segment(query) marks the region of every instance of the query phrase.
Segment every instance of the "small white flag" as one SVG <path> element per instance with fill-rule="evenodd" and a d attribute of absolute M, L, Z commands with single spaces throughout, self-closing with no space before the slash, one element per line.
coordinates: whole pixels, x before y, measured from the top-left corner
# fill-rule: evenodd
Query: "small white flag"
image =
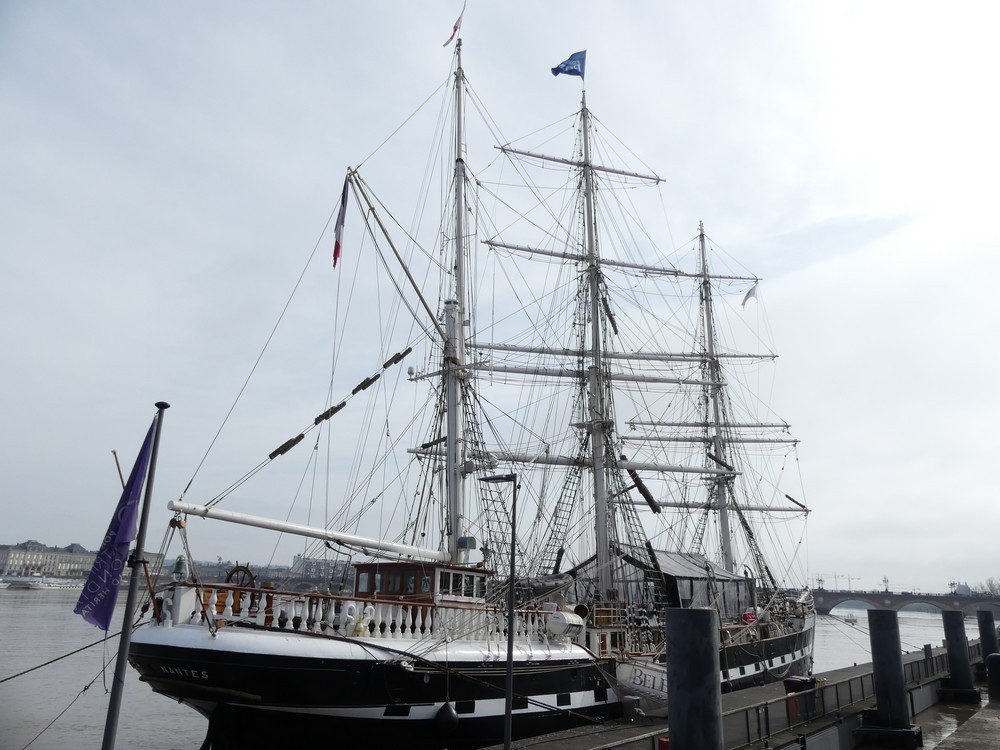
<path fill-rule="evenodd" d="M 755 299 L 757 295 L 757 287 L 758 285 L 756 281 L 755 283 L 746 294 L 743 299 L 742 303 L 742 307 L 745 308 L 746 303 L 751 299 Z"/>

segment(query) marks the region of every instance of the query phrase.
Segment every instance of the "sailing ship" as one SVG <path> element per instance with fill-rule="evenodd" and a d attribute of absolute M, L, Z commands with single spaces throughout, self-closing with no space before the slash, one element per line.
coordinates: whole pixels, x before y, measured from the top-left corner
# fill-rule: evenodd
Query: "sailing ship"
<path fill-rule="evenodd" d="M 568 156 L 548 156 L 499 139 L 504 176 L 492 178 L 469 167 L 466 117 L 467 87 L 459 38 L 452 63 L 442 189 L 445 218 L 429 243 L 406 237 L 358 170 L 348 170 L 347 183 L 367 223 L 366 254 L 385 272 L 401 324 L 365 308 L 350 351 L 352 364 L 370 359 L 371 367 L 353 390 L 330 388 L 307 426 L 223 492 L 201 503 L 173 500 L 170 532 L 182 536 L 183 548 L 168 582 L 156 586 L 151 618 L 132 637 L 129 661 L 152 689 L 207 715 L 214 747 L 260 742 L 263 736 L 398 738 L 413 746 L 477 747 L 501 741 L 506 727 L 518 738 L 617 716 L 624 694 L 662 701 L 665 692 L 663 614 L 665 607 L 713 607 L 719 615 L 723 690 L 810 673 L 815 616 L 809 591 L 787 579 L 794 566 L 769 564 L 772 540 L 754 520 L 788 519 L 808 511 L 779 485 L 795 464 L 796 443 L 784 421 L 763 420 L 737 403 L 740 373 L 774 356 L 741 354 L 722 342 L 720 316 L 754 295 L 758 279 L 748 273 L 718 274 L 709 269 L 713 245 L 701 225 L 692 242 L 695 264 L 684 270 L 639 223 L 631 188 L 661 183 L 656 175 L 602 164 L 601 127 L 583 99 L 568 132 L 575 142 Z M 202 581 L 190 553 L 186 521 L 193 515 L 302 536 L 335 573 L 321 590 L 255 579 L 252 568 L 240 566 L 224 584 Z M 314 469 L 325 448 L 328 464 L 344 466 L 331 493 L 341 508 L 325 526 L 278 520 L 219 506 L 237 501 L 251 479 L 297 454 Z M 539 165 L 551 184 L 527 182 L 528 168 Z M 796 553 L 802 539 L 790 538 L 773 548 Z M 361 413 L 376 425 L 376 438 L 364 437 Z M 487 207 L 526 217 L 487 219 Z M 622 197 L 629 202 L 623 215 L 608 207 Z M 526 179 L 509 199 L 512 175 Z M 366 304 L 380 295 L 363 286 Z M 542 242 L 526 245 L 529 229 Z"/>

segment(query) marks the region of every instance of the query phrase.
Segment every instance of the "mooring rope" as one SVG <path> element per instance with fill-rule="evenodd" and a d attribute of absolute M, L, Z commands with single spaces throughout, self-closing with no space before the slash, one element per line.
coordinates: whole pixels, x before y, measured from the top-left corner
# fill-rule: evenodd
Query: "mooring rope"
<path fill-rule="evenodd" d="M 26 750 L 50 728 L 55 724 L 96 681 L 100 677 L 104 674 L 107 668 L 116 657 L 116 654 L 104 662 L 100 671 L 92 680 L 83 687 L 68 705 L 21 749 Z"/>
<path fill-rule="evenodd" d="M 4 683 L 34 671 L 41 668 L 52 664 L 75 654 L 105 642 L 109 639 L 121 635 L 121 630 L 114 634 L 108 635 L 99 640 L 77 649 L 43 663 L 30 668 L 19 673 L 0 679 L 0 684 Z"/>

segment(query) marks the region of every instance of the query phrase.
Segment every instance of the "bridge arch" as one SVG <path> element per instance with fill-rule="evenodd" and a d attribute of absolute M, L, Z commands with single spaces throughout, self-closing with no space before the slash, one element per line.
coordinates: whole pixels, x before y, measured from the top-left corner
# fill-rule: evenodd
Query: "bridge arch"
<path fill-rule="evenodd" d="M 872 608 L 883 609 L 892 609 L 898 612 L 910 605 L 925 605 L 934 607 L 941 611 L 948 610 L 959 610 L 968 615 L 973 615 L 980 610 L 990 610 L 996 614 L 1000 613 L 1000 597 L 964 596 L 944 594 L 927 594 L 908 592 L 901 593 L 881 591 L 833 591 L 815 588 L 813 595 L 817 610 L 821 614 L 829 614 L 831 610 L 840 605 L 850 601 L 860 602 Z"/>

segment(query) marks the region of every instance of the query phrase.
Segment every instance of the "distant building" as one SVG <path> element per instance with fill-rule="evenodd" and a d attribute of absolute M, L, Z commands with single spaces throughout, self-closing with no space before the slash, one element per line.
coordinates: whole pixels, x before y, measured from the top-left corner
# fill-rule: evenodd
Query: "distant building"
<path fill-rule="evenodd" d="M 89 551 L 77 542 L 64 547 L 51 547 L 34 540 L 29 540 L 15 545 L 0 545 L 0 576 L 36 576 L 74 578 L 84 578 L 90 573 L 97 552 Z M 144 556 L 150 563 L 150 570 L 154 569 L 161 559 L 160 554 L 145 552 Z"/>
<path fill-rule="evenodd" d="M 293 562 L 290 572 L 292 576 L 297 576 L 301 578 L 323 581 L 332 581 L 338 584 L 342 583 L 348 575 L 349 563 L 342 559 L 334 560 L 319 558 L 308 558 L 298 554 L 293 557 Z"/>
<path fill-rule="evenodd" d="M 223 582 L 236 567 L 244 567 L 249 569 L 259 583 L 268 580 L 282 580 L 288 578 L 290 568 L 286 565 L 259 565 L 252 563 L 242 563 L 229 560 L 224 561 L 220 558 L 214 561 L 197 560 L 193 563 L 199 579 L 206 582 Z"/>

